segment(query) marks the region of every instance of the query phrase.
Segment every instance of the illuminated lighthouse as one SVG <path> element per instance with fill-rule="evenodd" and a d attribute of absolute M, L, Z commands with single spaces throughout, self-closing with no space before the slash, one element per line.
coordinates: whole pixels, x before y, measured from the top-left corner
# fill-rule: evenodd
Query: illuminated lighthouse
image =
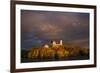
<path fill-rule="evenodd" d="M 56 41 L 53 41 L 52 45 L 53 47 L 58 46 L 62 46 L 63 44 L 62 40 L 60 40 L 60 43 L 56 43 Z"/>
<path fill-rule="evenodd" d="M 63 45 L 63 41 L 61 39 L 58 44 L 56 41 L 53 41 L 52 43 L 52 47 L 56 47 L 61 46 Z M 49 46 L 50 45 L 46 44 L 45 43 L 44 48 L 49 48 Z"/>

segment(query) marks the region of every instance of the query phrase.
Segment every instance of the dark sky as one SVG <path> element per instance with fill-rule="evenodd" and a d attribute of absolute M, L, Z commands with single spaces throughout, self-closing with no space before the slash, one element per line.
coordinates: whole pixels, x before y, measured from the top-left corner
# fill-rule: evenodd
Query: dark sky
<path fill-rule="evenodd" d="M 42 11 L 26 10 L 21 10 L 21 48 L 24 49 L 28 49 L 34 47 L 41 46 L 45 44 L 51 44 L 52 39 L 53 40 L 58 40 L 56 41 L 63 40 L 64 45 L 65 44 L 70 44 L 82 47 L 89 47 L 89 18 L 89 13 L 84 13 L 68 12 L 62 12 L 46 11 Z"/>

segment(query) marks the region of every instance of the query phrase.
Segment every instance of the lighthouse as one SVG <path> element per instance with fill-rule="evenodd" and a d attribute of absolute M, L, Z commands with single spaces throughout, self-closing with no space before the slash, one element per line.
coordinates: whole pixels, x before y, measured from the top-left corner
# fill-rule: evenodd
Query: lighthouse
<path fill-rule="evenodd" d="M 63 41 L 61 39 L 58 44 L 56 41 L 53 41 L 52 43 L 52 47 L 58 47 L 63 45 Z M 49 46 L 50 45 L 46 44 L 45 43 L 44 48 L 49 48 Z"/>
<path fill-rule="evenodd" d="M 58 46 L 59 46 L 63 45 L 63 41 L 61 40 L 60 39 L 60 43 L 56 43 L 56 41 L 53 41 L 52 44 L 53 47 Z"/>

